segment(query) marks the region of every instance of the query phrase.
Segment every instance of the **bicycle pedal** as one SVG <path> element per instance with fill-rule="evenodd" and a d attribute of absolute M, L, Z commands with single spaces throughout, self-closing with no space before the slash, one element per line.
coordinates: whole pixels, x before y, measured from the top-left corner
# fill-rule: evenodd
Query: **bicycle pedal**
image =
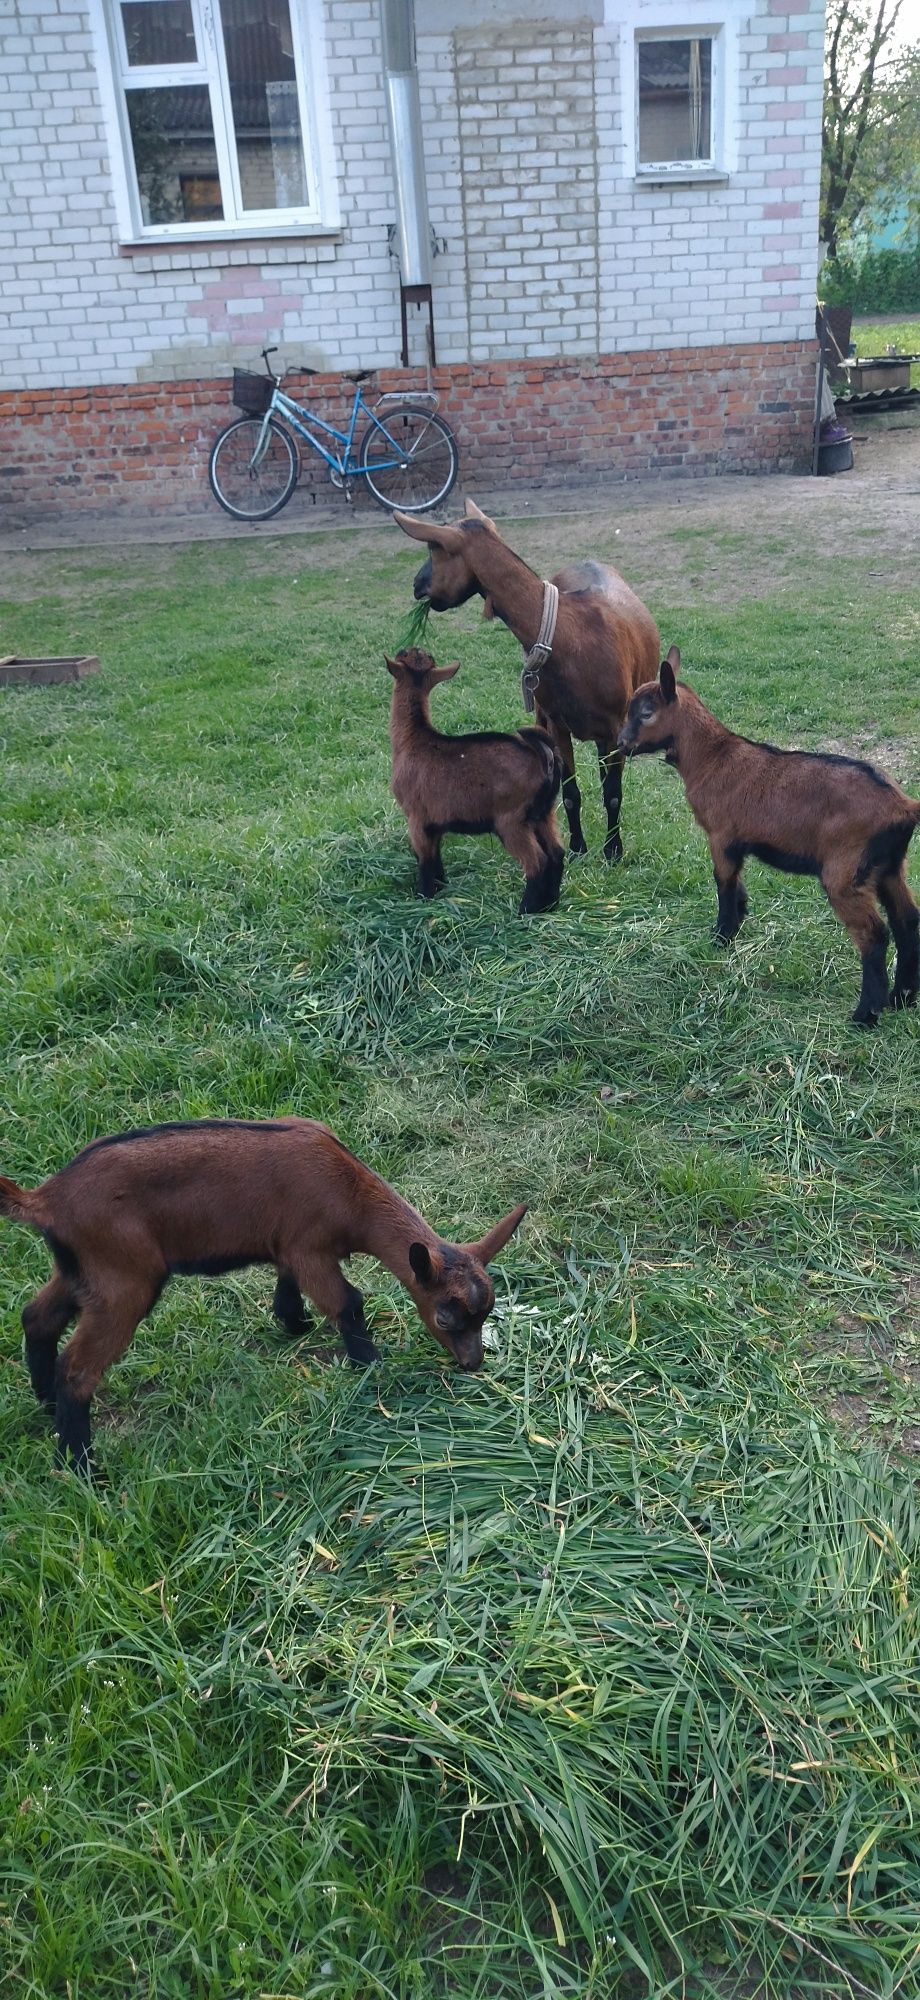
<path fill-rule="evenodd" d="M 329 479 L 333 486 L 338 490 L 343 490 L 345 487 L 345 479 L 336 469 L 329 467 Z"/>

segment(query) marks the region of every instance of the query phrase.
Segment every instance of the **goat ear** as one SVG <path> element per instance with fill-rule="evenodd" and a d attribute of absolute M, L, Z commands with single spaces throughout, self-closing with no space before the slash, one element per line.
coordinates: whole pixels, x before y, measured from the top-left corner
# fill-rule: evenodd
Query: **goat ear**
<path fill-rule="evenodd" d="M 667 656 L 668 663 L 670 664 L 676 677 L 680 673 L 681 659 L 680 650 L 676 645 L 672 644 L 669 649 Z"/>
<path fill-rule="evenodd" d="M 429 1287 L 435 1283 L 437 1274 L 429 1249 L 424 1243 L 418 1241 L 410 1244 L 408 1253 L 410 1266 L 419 1283 L 424 1286 Z"/>
<path fill-rule="evenodd" d="M 520 1204 L 498 1223 L 479 1241 L 465 1246 L 468 1252 L 482 1264 L 487 1265 L 501 1250 L 515 1232 L 527 1211 L 527 1204 Z"/>
<path fill-rule="evenodd" d="M 429 678 L 432 686 L 453 678 L 460 669 L 460 661 L 455 662 L 431 672 Z"/>
<path fill-rule="evenodd" d="M 387 669 L 394 678 L 398 678 L 401 670 L 397 662 L 385 654 L 384 658 Z"/>
<path fill-rule="evenodd" d="M 466 518 L 478 521 L 494 533 L 498 533 L 495 523 L 477 505 L 471 498 L 467 497 L 465 504 L 465 514 Z"/>
<path fill-rule="evenodd" d="M 463 546 L 462 530 L 458 527 L 433 523 L 425 524 L 414 517 L 394 509 L 391 517 L 403 531 L 412 538 L 440 548 L 447 554 L 457 553 Z"/>
<path fill-rule="evenodd" d="M 659 686 L 665 702 L 672 703 L 676 700 L 676 687 L 675 672 L 670 657 L 661 663 L 659 674 Z"/>

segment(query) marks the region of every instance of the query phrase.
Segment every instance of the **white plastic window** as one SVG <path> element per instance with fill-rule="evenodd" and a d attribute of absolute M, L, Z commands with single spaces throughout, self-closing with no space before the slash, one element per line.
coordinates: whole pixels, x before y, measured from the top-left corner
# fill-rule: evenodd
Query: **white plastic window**
<path fill-rule="evenodd" d="M 140 235 L 227 233 L 232 228 L 274 227 L 323 222 L 313 86 L 299 32 L 298 0 L 108 0 L 116 100 L 134 230 Z"/>
<path fill-rule="evenodd" d="M 639 36 L 636 43 L 636 163 L 638 173 L 710 171 L 718 167 L 720 102 L 718 36 L 711 31 L 671 32 Z"/>

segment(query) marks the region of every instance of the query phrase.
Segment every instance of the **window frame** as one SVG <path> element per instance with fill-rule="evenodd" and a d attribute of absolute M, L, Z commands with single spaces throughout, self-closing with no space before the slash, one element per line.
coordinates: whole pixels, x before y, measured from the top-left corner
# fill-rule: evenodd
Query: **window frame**
<path fill-rule="evenodd" d="M 724 139 L 724 103 L 722 30 L 719 25 L 706 24 L 687 26 L 668 25 L 637 29 L 634 38 L 634 122 L 635 172 L 637 179 L 707 177 L 724 172 L 722 162 Z M 641 108 L 639 66 L 640 47 L 653 41 L 709 40 L 711 47 L 710 76 L 710 146 L 707 158 L 645 161 L 640 158 L 640 124 Z"/>
<path fill-rule="evenodd" d="M 693 185 L 727 185 L 742 162 L 742 72 L 740 36 L 750 17 L 750 0 L 603 0 L 604 22 L 617 53 L 621 122 L 614 148 L 622 176 L 637 188 L 662 189 Z M 638 162 L 638 68 L 635 39 L 658 33 L 671 40 L 698 35 L 719 38 L 720 97 L 713 107 L 712 147 L 715 167 L 647 169 Z"/>
<path fill-rule="evenodd" d="M 339 228 L 326 67 L 322 0 L 288 0 L 305 172 L 310 201 L 296 208 L 244 210 L 222 22 L 216 18 L 220 0 L 188 0 L 195 32 L 197 61 L 162 65 L 129 64 L 120 0 L 90 0 L 99 81 L 108 132 L 120 242 L 139 246 L 218 242 L 222 240 L 337 233 Z M 144 223 L 128 115 L 127 92 L 133 88 L 168 88 L 195 85 L 208 89 L 224 215 L 221 219 Z"/>

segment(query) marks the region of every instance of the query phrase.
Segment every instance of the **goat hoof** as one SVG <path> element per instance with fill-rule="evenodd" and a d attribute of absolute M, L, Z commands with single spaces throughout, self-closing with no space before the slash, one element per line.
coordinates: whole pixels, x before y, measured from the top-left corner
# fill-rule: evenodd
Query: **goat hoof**
<path fill-rule="evenodd" d="M 609 862 L 619 862 L 623 857 L 623 848 L 622 841 L 619 835 L 608 837 L 603 850 L 605 860 Z"/>
<path fill-rule="evenodd" d="M 347 1354 L 349 1362 L 353 1367 L 366 1367 L 380 1359 L 379 1353 L 374 1344 L 369 1340 L 353 1340 L 347 1348 Z"/>
<path fill-rule="evenodd" d="M 304 1338 L 313 1330 L 313 1322 L 305 1315 L 298 1319 L 282 1317 L 274 1314 L 274 1324 L 277 1331 L 278 1338 L 294 1341 Z"/>
<path fill-rule="evenodd" d="M 900 989 L 895 988 L 889 997 L 889 1007 L 896 1010 L 913 1009 L 916 1005 L 917 994 L 915 989 Z"/>
<path fill-rule="evenodd" d="M 587 853 L 588 849 L 586 841 L 581 837 L 577 839 L 573 838 L 570 842 L 569 851 L 570 858 L 579 855 Z"/>
<path fill-rule="evenodd" d="M 854 1025 L 865 1028 L 873 1028 L 877 1026 L 879 1018 L 878 1013 L 857 1007 L 850 1018 Z"/>
<path fill-rule="evenodd" d="M 55 1468 L 60 1471 L 68 1470 L 89 1483 L 99 1486 L 106 1484 L 104 1476 L 100 1474 L 93 1453 L 88 1450 L 75 1450 L 58 1445 L 55 1452 Z"/>

